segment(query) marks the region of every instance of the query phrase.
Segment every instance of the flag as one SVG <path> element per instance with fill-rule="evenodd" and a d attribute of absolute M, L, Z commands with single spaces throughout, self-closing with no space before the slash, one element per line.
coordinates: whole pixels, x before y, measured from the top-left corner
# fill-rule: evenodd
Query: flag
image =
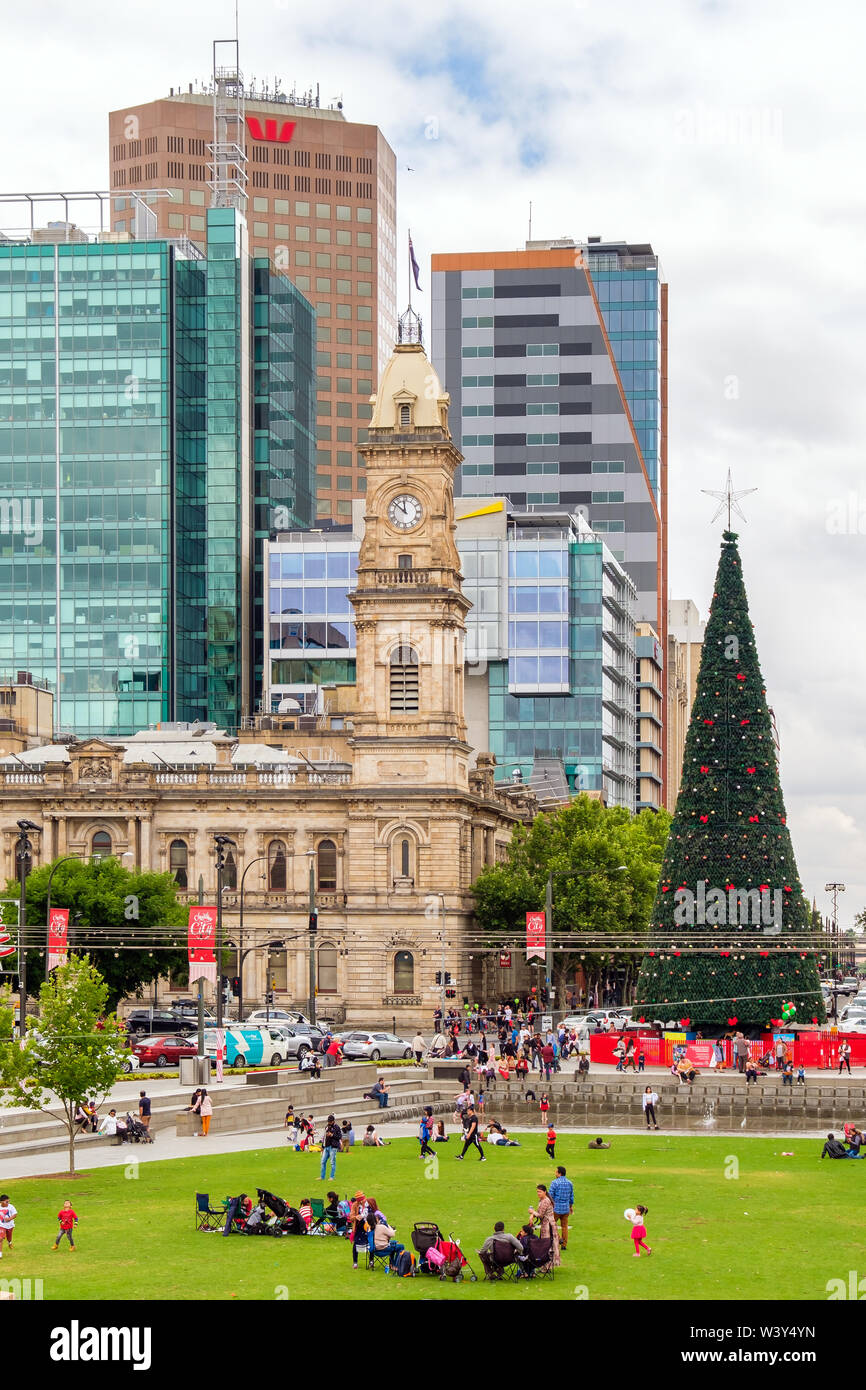
<path fill-rule="evenodd" d="M 52 908 L 49 915 L 47 972 L 67 962 L 67 945 L 69 909 L 62 909 Z"/>
<path fill-rule="evenodd" d="M 410 231 L 409 236 L 409 254 L 410 264 L 416 287 L 420 292 L 421 288 L 419 278 L 420 268 L 416 259 Z"/>
<path fill-rule="evenodd" d="M 200 978 L 207 979 L 216 985 L 217 979 L 216 959 L 214 950 L 216 930 L 217 908 L 194 905 L 189 910 L 188 936 L 189 984 Z"/>
<path fill-rule="evenodd" d="M 225 1030 L 220 1029 L 216 1031 L 216 1081 L 221 1082 L 223 1079 L 223 1075 L 225 1051 Z"/>
<path fill-rule="evenodd" d="M 534 957 L 540 957 L 542 961 L 546 961 L 546 944 L 545 935 L 546 931 L 545 912 L 541 911 L 526 912 L 526 956 L 527 962 Z"/>

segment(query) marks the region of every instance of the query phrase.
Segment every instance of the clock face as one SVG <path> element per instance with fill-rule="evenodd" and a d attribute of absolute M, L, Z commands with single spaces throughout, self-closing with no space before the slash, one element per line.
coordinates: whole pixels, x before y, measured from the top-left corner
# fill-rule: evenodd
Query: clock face
<path fill-rule="evenodd" d="M 419 524 L 423 515 L 423 508 L 421 502 L 411 494 L 401 494 L 393 499 L 388 506 L 388 518 L 392 525 L 401 530 L 408 530 Z"/>

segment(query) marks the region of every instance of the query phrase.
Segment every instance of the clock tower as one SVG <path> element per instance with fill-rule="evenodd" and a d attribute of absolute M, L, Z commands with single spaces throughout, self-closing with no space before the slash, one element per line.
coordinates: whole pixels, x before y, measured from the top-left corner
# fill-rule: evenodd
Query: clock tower
<path fill-rule="evenodd" d="M 464 618 L 471 604 L 464 595 L 455 535 L 453 480 L 461 456 L 452 441 L 448 425 L 448 398 L 419 340 L 398 343 L 385 369 L 373 405 L 368 444 L 361 451 L 366 463 L 367 484 L 364 537 L 360 549 L 356 589 L 349 596 L 354 609 L 357 639 L 356 712 L 353 717 L 356 778 L 363 783 L 424 784 L 467 789 L 469 753 L 464 712 Z"/>

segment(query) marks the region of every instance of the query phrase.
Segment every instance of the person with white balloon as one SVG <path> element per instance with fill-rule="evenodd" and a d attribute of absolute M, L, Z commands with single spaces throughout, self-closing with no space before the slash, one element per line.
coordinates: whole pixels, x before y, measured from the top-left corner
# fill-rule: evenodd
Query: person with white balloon
<path fill-rule="evenodd" d="M 648 1255 L 652 1255 L 652 1248 L 646 1244 L 646 1228 L 643 1221 L 648 1212 L 648 1208 L 642 1204 L 636 1207 L 625 1209 L 624 1218 L 632 1223 L 631 1237 L 635 1244 L 634 1258 L 640 1258 L 642 1248 Z"/>

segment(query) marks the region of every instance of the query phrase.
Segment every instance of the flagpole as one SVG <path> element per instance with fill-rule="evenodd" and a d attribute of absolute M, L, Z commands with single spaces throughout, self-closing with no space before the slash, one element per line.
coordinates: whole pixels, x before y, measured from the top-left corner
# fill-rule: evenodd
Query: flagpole
<path fill-rule="evenodd" d="M 408 241 L 407 250 L 409 267 L 408 302 L 408 306 L 411 311 L 411 288 L 413 276 L 412 263 L 411 240 L 411 228 L 408 231 Z"/>

